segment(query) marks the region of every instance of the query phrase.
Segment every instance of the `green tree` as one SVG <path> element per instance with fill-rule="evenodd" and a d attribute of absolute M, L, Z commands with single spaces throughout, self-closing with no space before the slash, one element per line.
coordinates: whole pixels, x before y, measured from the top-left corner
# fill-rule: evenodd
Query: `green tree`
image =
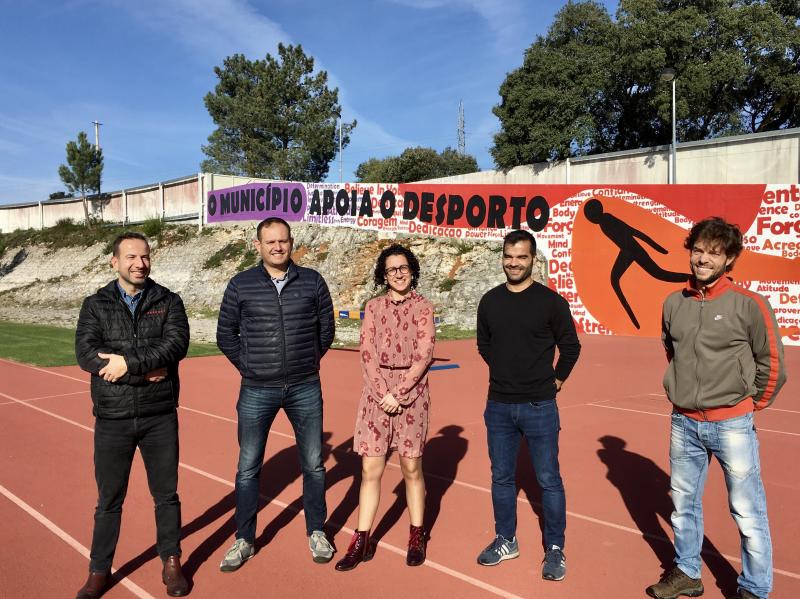
<path fill-rule="evenodd" d="M 70 198 L 73 197 L 73 193 L 67 193 L 63 191 L 58 191 L 49 194 L 49 198 L 50 200 Z"/>
<path fill-rule="evenodd" d="M 491 152 L 498 167 L 508 170 L 517 165 L 601 152 L 623 150 L 669 143 L 671 139 L 671 85 L 658 80 L 665 66 L 676 69 L 678 139 L 689 141 L 739 133 L 772 130 L 800 125 L 800 5 L 794 0 L 704 0 L 696 3 L 679 0 L 620 0 L 615 22 L 598 1 L 568 2 L 556 16 L 546 36 L 538 37 L 526 52 L 522 66 L 509 74 L 500 89 L 501 103 L 493 109 L 502 124 Z"/>
<path fill-rule="evenodd" d="M 313 75 L 314 59 L 306 55 L 301 46 L 278 44 L 278 59 L 268 54 L 264 60 L 251 61 L 239 54 L 227 57 L 222 66 L 214 69 L 219 81 L 214 90 L 205 96 L 205 105 L 218 128 L 208 137 L 209 143 L 202 148 L 208 158 L 200 165 L 203 170 L 220 173 L 287 180 L 316 182 L 324 178 L 339 147 L 338 119 L 342 113 L 338 101 L 338 88 L 330 89 L 325 70 Z M 342 147 L 349 145 L 349 135 L 356 125 L 356 120 L 342 125 Z"/>
<path fill-rule="evenodd" d="M 440 153 L 431 148 L 416 147 L 406 149 L 398 156 L 391 156 L 384 159 L 371 158 L 357 167 L 355 174 L 359 182 L 381 182 L 404 183 L 475 172 L 479 170 L 476 159 L 470 155 L 462 155 L 453 149 L 448 147 Z"/>
<path fill-rule="evenodd" d="M 99 192 L 100 188 L 103 166 L 103 157 L 102 150 L 89 143 L 86 133 L 82 131 L 78 133 L 77 141 L 69 141 L 66 146 L 66 156 L 67 164 L 59 165 L 58 174 L 70 193 L 80 193 L 83 205 L 86 225 L 90 222 L 88 203 L 86 196 L 87 191 Z"/>

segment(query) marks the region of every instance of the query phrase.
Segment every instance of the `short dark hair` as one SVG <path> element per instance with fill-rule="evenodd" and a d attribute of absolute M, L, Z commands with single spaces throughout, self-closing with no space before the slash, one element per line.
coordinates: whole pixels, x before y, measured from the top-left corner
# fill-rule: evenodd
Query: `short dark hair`
<path fill-rule="evenodd" d="M 124 240 L 128 240 L 133 239 L 140 240 L 146 243 L 149 249 L 150 246 L 149 241 L 145 235 L 141 233 L 132 231 L 128 231 L 121 234 L 116 237 L 113 242 L 113 246 L 112 255 L 119 258 L 119 249 L 121 244 Z"/>
<path fill-rule="evenodd" d="M 290 240 L 292 238 L 291 233 L 291 228 L 287 221 L 279 217 L 268 217 L 260 222 L 257 226 L 257 239 L 260 240 L 260 236 L 262 228 L 268 227 L 274 224 L 280 224 L 286 227 L 288 231 Z"/>
<path fill-rule="evenodd" d="M 529 231 L 518 229 L 520 230 L 513 230 L 506 234 L 503 240 L 503 248 L 507 245 L 514 245 L 523 241 L 529 241 L 532 255 L 535 256 L 536 252 L 536 241 L 533 235 Z"/>
<path fill-rule="evenodd" d="M 405 256 L 412 273 L 411 288 L 413 289 L 417 287 L 420 273 L 420 268 L 419 261 L 411 250 L 399 244 L 395 243 L 383 249 L 378 257 L 374 272 L 374 283 L 376 288 L 387 285 L 385 277 L 386 261 L 389 256 L 396 255 L 400 255 Z"/>
<path fill-rule="evenodd" d="M 731 271 L 736 260 L 743 250 L 743 236 L 739 227 L 735 224 L 729 223 L 720 217 L 714 216 L 700 221 L 693 226 L 685 240 L 684 247 L 691 251 L 699 240 L 723 248 L 727 257 L 733 257 L 734 261 L 726 267 L 726 272 Z"/>

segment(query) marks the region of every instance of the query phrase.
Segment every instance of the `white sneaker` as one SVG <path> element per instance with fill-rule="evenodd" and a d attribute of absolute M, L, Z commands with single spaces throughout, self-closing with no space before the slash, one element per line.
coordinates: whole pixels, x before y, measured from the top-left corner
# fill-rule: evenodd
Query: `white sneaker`
<path fill-rule="evenodd" d="M 326 563 L 332 560 L 334 551 L 324 532 L 316 529 L 309 537 L 309 547 L 312 554 L 313 561 L 317 563 Z"/>
<path fill-rule="evenodd" d="M 255 551 L 254 545 L 248 542 L 244 539 L 239 538 L 235 540 L 234 544 L 226 553 L 220 564 L 220 570 L 223 572 L 231 572 L 237 570 L 242 566 L 244 562 L 250 559 L 254 555 Z"/>

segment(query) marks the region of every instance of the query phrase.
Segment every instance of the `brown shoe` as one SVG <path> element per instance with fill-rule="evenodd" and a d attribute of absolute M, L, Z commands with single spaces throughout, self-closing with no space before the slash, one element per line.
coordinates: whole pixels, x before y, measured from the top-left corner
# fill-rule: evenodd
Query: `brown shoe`
<path fill-rule="evenodd" d="M 374 546 L 369 537 L 369 531 L 359 531 L 355 531 L 346 554 L 342 559 L 337 562 L 335 569 L 339 571 L 346 571 L 351 570 L 363 561 L 369 561 L 374 556 Z"/>
<path fill-rule="evenodd" d="M 658 599 L 677 599 L 682 596 L 693 597 L 700 597 L 704 592 L 704 588 L 701 579 L 694 579 L 685 574 L 680 568 L 674 567 L 663 575 L 659 583 L 650 586 L 646 589 L 646 593 L 651 597 Z"/>
<path fill-rule="evenodd" d="M 181 570 L 180 558 L 175 555 L 169 557 L 165 560 L 162 575 L 162 580 L 166 587 L 167 595 L 174 597 L 178 597 L 187 595 L 189 590 L 189 585 Z"/>
<path fill-rule="evenodd" d="M 95 599 L 101 597 L 103 593 L 106 589 L 109 581 L 109 572 L 96 572 L 90 571 L 87 581 L 83 587 L 77 593 L 76 599 Z"/>
<path fill-rule="evenodd" d="M 736 594 L 730 597 L 730 599 L 760 599 L 758 596 L 744 589 L 739 589 Z"/>
<path fill-rule="evenodd" d="M 426 556 L 426 532 L 423 527 L 419 527 L 411 525 L 406 561 L 408 566 L 419 566 L 424 563 Z"/>

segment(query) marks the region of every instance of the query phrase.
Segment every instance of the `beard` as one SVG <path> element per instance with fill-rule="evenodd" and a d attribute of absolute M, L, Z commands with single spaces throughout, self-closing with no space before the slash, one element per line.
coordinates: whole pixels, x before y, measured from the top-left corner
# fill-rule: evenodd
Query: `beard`
<path fill-rule="evenodd" d="M 516 284 L 521 282 L 531 277 L 533 266 L 532 263 L 529 267 L 521 270 L 516 270 L 512 271 L 508 268 L 504 268 L 504 272 L 507 278 L 507 282 L 512 284 Z"/>

